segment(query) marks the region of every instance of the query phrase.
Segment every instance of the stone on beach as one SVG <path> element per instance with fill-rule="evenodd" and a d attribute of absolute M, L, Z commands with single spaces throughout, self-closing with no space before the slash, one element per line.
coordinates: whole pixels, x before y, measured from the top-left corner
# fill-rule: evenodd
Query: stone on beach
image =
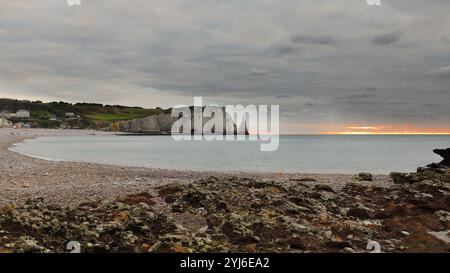
<path fill-rule="evenodd" d="M 363 181 L 373 181 L 373 177 L 372 174 L 368 173 L 366 173 L 362 172 L 358 174 L 359 179 Z"/>

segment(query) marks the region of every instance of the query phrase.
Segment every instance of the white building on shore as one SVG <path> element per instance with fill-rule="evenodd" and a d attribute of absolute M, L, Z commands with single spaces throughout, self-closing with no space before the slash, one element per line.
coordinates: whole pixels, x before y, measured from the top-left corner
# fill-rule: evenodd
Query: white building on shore
<path fill-rule="evenodd" d="M 19 118 L 30 118 L 30 112 L 27 110 L 19 110 L 18 112 L 17 110 L 16 117 Z"/>
<path fill-rule="evenodd" d="M 18 113 L 11 113 L 7 111 L 4 111 L 0 112 L 0 118 L 10 119 L 11 118 L 30 118 L 30 111 L 26 110 L 20 110 L 16 112 Z"/>
<path fill-rule="evenodd" d="M 6 119 L 10 118 L 15 117 L 15 114 L 13 113 L 11 113 L 7 111 L 3 111 L 1 112 L 0 113 L 0 118 L 4 118 Z"/>

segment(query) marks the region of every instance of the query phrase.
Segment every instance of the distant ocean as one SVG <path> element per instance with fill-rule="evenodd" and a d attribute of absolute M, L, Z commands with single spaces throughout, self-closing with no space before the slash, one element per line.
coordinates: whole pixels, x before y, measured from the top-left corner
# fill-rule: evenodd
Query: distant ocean
<path fill-rule="evenodd" d="M 248 141 L 242 142 L 226 142 L 188 141 L 176 142 L 169 136 L 109 136 L 45 137 L 29 140 L 15 146 L 12 150 L 31 156 L 54 160 L 78 161 L 126 166 L 149 167 L 185 170 L 224 171 L 292 172 L 307 173 L 357 173 L 362 171 L 382 174 L 386 174 L 392 171 L 414 171 L 417 166 L 422 166 L 432 162 L 440 161 L 440 157 L 432 153 L 432 149 L 450 147 L 450 136 L 430 135 L 372 135 L 368 136 L 320 135 L 291 135 L 280 137 L 280 146 L 277 152 L 260 152 L 260 143 Z"/>

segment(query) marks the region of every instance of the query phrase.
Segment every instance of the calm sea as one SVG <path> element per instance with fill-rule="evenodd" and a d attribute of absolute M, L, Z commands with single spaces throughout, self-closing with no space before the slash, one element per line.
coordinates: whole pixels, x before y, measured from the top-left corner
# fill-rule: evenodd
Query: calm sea
<path fill-rule="evenodd" d="M 80 161 L 128 166 L 217 171 L 241 171 L 331 173 L 355 173 L 363 171 L 375 173 L 388 173 L 392 171 L 414 171 L 417 166 L 422 166 L 432 162 L 440 161 L 439 156 L 433 154 L 432 149 L 450 147 L 450 136 L 347 136 L 325 135 L 301 135 L 297 136 L 281 136 L 279 150 L 275 152 L 260 152 L 260 143 L 248 141 L 242 142 L 223 142 L 189 141 L 176 142 L 169 136 L 106 136 L 62 137 L 45 137 L 29 140 L 15 146 L 12 150 L 31 156 L 54 160 Z"/>

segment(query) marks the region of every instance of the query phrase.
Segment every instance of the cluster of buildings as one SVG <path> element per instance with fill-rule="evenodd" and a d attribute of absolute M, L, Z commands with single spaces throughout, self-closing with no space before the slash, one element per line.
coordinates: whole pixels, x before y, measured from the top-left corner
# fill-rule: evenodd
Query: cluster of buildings
<path fill-rule="evenodd" d="M 30 118 L 30 112 L 27 110 L 20 110 L 15 113 L 11 113 L 7 111 L 0 112 L 0 118 L 10 119 L 11 118 Z"/>
<path fill-rule="evenodd" d="M 23 128 L 31 128 L 31 124 L 25 122 L 32 117 L 30 111 L 26 110 L 19 110 L 15 113 L 14 113 L 6 111 L 1 111 L 0 114 L 0 128 L 12 128 L 16 129 Z M 76 114 L 71 112 L 67 112 L 66 114 L 65 112 L 65 119 L 67 120 L 76 119 L 80 119 L 81 117 L 80 116 Z M 53 121 L 58 121 L 58 119 L 56 115 L 49 115 L 51 116 L 47 116 L 48 120 Z M 11 122 L 11 120 L 15 120 L 17 122 L 15 123 Z M 22 121 L 21 123 L 20 119 L 24 119 L 23 123 Z"/>
<path fill-rule="evenodd" d="M 31 128 L 31 126 L 30 124 L 21 122 L 13 123 L 7 119 L 5 118 L 0 118 L 0 128 L 11 128 L 15 129 L 26 128 Z"/>
<path fill-rule="evenodd" d="M 15 118 L 18 119 L 25 119 L 30 118 L 30 112 L 27 110 L 20 110 L 15 113 L 7 112 L 9 111 L 4 111 L 0 112 L 0 128 L 12 128 L 16 129 L 23 128 L 31 128 L 31 124 L 21 122 L 13 123 L 7 119 Z"/>
<path fill-rule="evenodd" d="M 12 128 L 16 129 L 25 128 L 31 128 L 31 125 L 28 123 L 20 122 L 12 123 L 12 122 L 8 120 L 13 118 L 18 119 L 27 119 L 31 117 L 30 111 L 26 110 L 19 110 L 15 113 L 13 113 L 6 111 L 4 111 L 0 112 L 0 128 Z"/>

